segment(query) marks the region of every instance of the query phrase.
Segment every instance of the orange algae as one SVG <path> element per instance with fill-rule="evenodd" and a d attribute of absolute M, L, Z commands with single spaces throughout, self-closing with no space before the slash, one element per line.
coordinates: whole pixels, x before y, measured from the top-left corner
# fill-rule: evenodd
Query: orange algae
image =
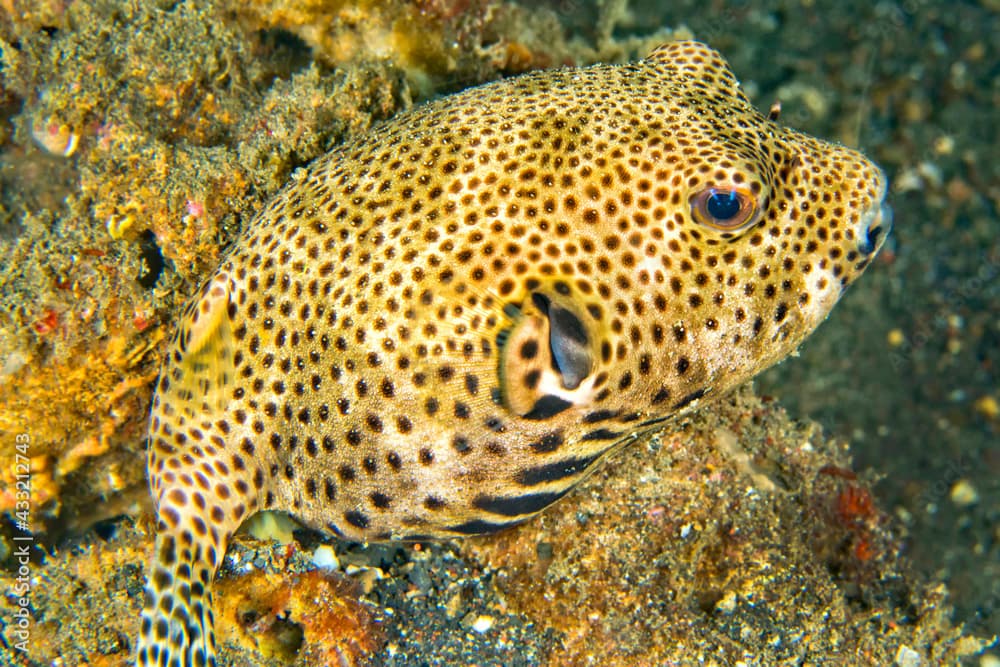
<path fill-rule="evenodd" d="M 296 574 L 280 574 L 258 571 L 222 578 L 217 585 L 219 642 L 248 650 L 251 654 L 291 661 L 298 657 L 297 664 L 356 665 L 381 645 L 382 638 L 370 612 L 358 602 L 356 588 L 336 574 L 315 570 Z"/>
<path fill-rule="evenodd" d="M 142 437 L 150 392 L 149 384 L 156 376 L 160 359 L 155 348 L 163 338 L 162 329 L 154 328 L 141 335 L 112 337 L 89 349 L 83 347 L 68 365 L 30 361 L 0 385 L 0 435 L 12 443 L 16 434 L 27 434 L 32 461 L 32 502 L 38 517 L 57 514 L 60 502 L 60 488 L 65 479 L 89 459 L 114 451 L 117 455 L 106 461 L 105 475 L 90 492 L 109 494 L 143 482 L 134 469 L 135 462 L 119 456 Z M 14 505 L 14 448 L 0 450 L 0 511 L 10 511 Z M 33 530 L 45 529 L 43 523 L 32 526 Z"/>

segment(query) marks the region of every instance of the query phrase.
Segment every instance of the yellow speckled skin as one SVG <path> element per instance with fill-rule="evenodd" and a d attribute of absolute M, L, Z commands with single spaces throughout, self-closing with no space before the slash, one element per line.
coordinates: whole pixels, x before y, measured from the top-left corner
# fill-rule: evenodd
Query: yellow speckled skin
<path fill-rule="evenodd" d="M 787 355 L 824 319 L 845 288 L 868 264 L 888 232 L 882 172 L 859 153 L 802 135 L 758 114 L 719 55 L 702 44 L 666 44 L 639 63 L 542 72 L 477 88 L 412 110 L 325 156 L 273 200 L 254 220 L 184 316 L 154 399 L 150 429 L 149 476 L 160 519 L 138 655 L 138 664 L 213 664 L 210 582 L 231 535 L 245 517 L 261 509 L 285 509 L 310 525 L 358 540 L 477 534 L 525 520 L 560 497 L 616 448 L 674 415 L 724 393 Z"/>

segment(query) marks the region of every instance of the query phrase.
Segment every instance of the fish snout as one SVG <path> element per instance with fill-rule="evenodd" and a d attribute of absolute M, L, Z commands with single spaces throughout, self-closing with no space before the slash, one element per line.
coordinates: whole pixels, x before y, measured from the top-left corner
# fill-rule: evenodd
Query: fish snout
<path fill-rule="evenodd" d="M 887 180 L 884 174 L 880 169 L 880 190 L 875 202 L 860 218 L 857 229 L 858 251 L 864 256 L 874 255 L 881 247 L 891 231 L 893 222 L 893 210 L 885 200 L 887 189 Z"/>

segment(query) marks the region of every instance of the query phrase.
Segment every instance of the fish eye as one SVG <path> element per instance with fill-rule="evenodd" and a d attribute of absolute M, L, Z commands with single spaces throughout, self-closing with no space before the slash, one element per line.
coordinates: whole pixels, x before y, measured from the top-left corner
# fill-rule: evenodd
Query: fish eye
<path fill-rule="evenodd" d="M 756 223 L 760 216 L 760 212 L 756 197 L 744 189 L 735 187 L 718 187 L 712 186 L 699 191 L 691 198 L 691 208 L 693 217 L 700 224 L 724 232 L 732 233 L 743 231 Z"/>

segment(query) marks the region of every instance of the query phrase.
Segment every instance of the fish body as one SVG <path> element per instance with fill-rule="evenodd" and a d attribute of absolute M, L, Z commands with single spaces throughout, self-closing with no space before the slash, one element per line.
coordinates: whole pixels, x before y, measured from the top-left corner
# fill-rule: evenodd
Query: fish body
<path fill-rule="evenodd" d="M 138 647 L 138 665 L 214 665 L 210 584 L 232 534 L 247 516 L 264 509 L 285 510 L 313 527 L 353 540 L 444 538 L 490 532 L 526 520 L 565 494 L 614 450 L 664 422 L 726 392 L 791 353 L 820 322 L 876 253 L 890 228 L 883 173 L 860 153 L 786 129 L 753 108 L 720 54 L 696 42 L 661 46 L 642 62 L 540 72 L 479 87 L 403 113 L 317 161 L 258 214 L 184 313 L 152 401 L 148 470 L 159 523 Z"/>

